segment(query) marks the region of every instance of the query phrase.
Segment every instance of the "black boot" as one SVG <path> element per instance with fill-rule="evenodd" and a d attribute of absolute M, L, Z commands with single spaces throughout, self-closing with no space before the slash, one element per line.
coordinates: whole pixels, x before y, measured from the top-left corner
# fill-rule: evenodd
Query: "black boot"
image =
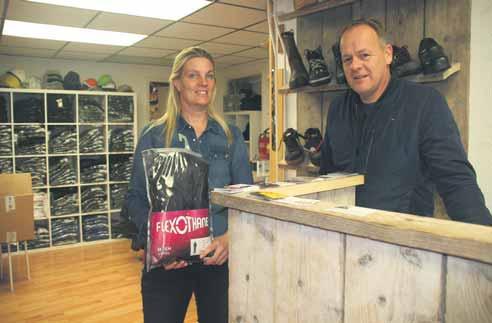
<path fill-rule="evenodd" d="M 288 128 L 284 133 L 282 139 L 286 146 L 285 160 L 287 164 L 292 165 L 298 165 L 302 163 L 305 158 L 305 154 L 304 149 L 300 142 L 299 138 L 302 137 L 296 130 L 292 128 Z"/>
<path fill-rule="evenodd" d="M 448 58 L 444 53 L 443 48 L 432 38 L 425 38 L 420 42 L 419 49 L 419 58 L 422 64 L 424 74 L 430 74 L 440 72 L 445 70 L 449 68 L 450 64 Z"/>
<path fill-rule="evenodd" d="M 314 50 L 305 49 L 305 56 L 308 62 L 309 66 L 309 84 L 313 86 L 329 83 L 331 80 L 331 75 L 329 72 L 322 53 L 322 48 L 319 46 Z"/>
<path fill-rule="evenodd" d="M 344 74 L 342 61 L 340 49 L 339 44 L 339 42 L 337 42 L 332 46 L 332 50 L 334 57 L 336 68 L 335 74 L 336 82 L 339 84 L 345 84 L 346 82 L 345 76 Z"/>
<path fill-rule="evenodd" d="M 282 37 L 290 67 L 291 73 L 289 84 L 289 88 L 297 88 L 308 84 L 309 80 L 309 77 L 302 60 L 294 40 L 294 35 L 292 31 L 282 32 Z"/>
<path fill-rule="evenodd" d="M 421 73 L 422 69 L 419 63 L 411 59 L 407 46 L 397 47 L 399 46 L 392 45 L 393 51 L 393 57 L 391 65 L 391 73 L 398 77 L 402 77 L 406 76 Z"/>
<path fill-rule="evenodd" d="M 321 158 L 321 151 L 322 137 L 321 132 L 319 128 L 307 128 L 304 134 L 305 143 L 304 147 L 309 151 L 309 157 L 313 165 L 319 166 Z"/>

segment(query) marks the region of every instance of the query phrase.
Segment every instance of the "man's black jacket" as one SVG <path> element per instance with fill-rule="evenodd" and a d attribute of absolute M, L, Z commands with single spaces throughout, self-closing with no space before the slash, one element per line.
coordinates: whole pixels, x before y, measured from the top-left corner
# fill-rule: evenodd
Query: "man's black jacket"
<path fill-rule="evenodd" d="M 358 94 L 351 90 L 334 100 L 330 107 L 322 153 L 320 174 L 338 171 L 358 172 L 365 175 L 365 184 L 356 188 L 356 205 L 372 208 L 426 216 L 432 216 L 434 209 L 433 191 L 436 187 L 443 200 L 449 216 L 455 220 L 473 223 L 492 225 L 492 218 L 485 204 L 483 195 L 477 184 L 475 172 L 468 160 L 461 141 L 459 132 L 445 99 L 433 88 L 402 80 L 392 79 L 382 97 L 376 103 L 375 112 L 362 126 L 360 121 L 362 104 Z"/>

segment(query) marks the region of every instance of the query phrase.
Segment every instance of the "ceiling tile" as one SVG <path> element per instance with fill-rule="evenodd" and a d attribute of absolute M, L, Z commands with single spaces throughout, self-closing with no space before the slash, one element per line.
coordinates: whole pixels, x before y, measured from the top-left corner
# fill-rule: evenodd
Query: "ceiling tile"
<path fill-rule="evenodd" d="M 268 58 L 268 51 L 267 49 L 258 47 L 258 48 L 249 49 L 244 51 L 238 52 L 237 55 L 244 57 L 248 57 L 261 59 L 264 58 Z"/>
<path fill-rule="evenodd" d="M 105 60 L 105 62 L 112 62 L 130 64 L 138 64 L 159 65 L 164 66 L 169 65 L 169 61 L 165 59 L 148 57 L 131 56 L 115 55 Z"/>
<path fill-rule="evenodd" d="M 8 36 L 2 35 L 0 42 L 0 46 L 19 47 L 39 48 L 50 49 L 56 50 L 61 48 L 66 42 L 62 41 L 47 40 L 39 39 L 28 38 Z"/>
<path fill-rule="evenodd" d="M 195 45 L 201 41 L 194 40 L 189 40 L 173 38 L 161 37 L 154 36 L 150 36 L 135 44 L 134 46 L 139 47 L 155 48 L 162 49 L 169 49 L 178 50 Z"/>
<path fill-rule="evenodd" d="M 84 43 L 70 42 L 65 48 L 64 46 L 64 50 L 76 52 L 84 52 L 110 54 L 114 53 L 124 48 L 125 47 L 119 46 L 110 46 L 106 45 L 90 44 Z"/>
<path fill-rule="evenodd" d="M 125 32 L 149 35 L 169 24 L 173 22 L 169 20 L 165 20 L 120 14 L 103 12 L 95 18 L 87 27 L 89 28 L 121 32 Z"/>
<path fill-rule="evenodd" d="M 64 50 L 63 50 L 57 54 L 55 58 L 72 59 L 81 60 L 98 61 L 103 59 L 109 56 L 110 54 L 97 53 L 81 52 L 76 52 Z"/>
<path fill-rule="evenodd" d="M 234 30 L 222 27 L 193 24 L 182 22 L 178 22 L 165 28 L 161 31 L 156 34 L 156 36 L 178 37 L 178 38 L 199 40 L 206 41 L 223 35 Z"/>
<path fill-rule="evenodd" d="M 17 20 L 35 23 L 52 24 L 76 27 L 84 27 L 98 12 L 93 10 L 77 9 L 66 7 L 16 0 L 15 1 L 10 1 L 7 14 L 7 19 L 13 20 Z"/>
<path fill-rule="evenodd" d="M 221 3 L 226 3 L 231 4 L 244 6 L 252 8 L 263 9 L 261 10 L 266 10 L 266 0 L 220 0 Z"/>
<path fill-rule="evenodd" d="M 149 57 L 160 58 L 165 56 L 175 51 L 174 50 L 160 49 L 149 48 L 135 47 L 129 47 L 118 53 L 118 55 L 125 56 L 130 56 Z"/>
<path fill-rule="evenodd" d="M 223 56 L 215 59 L 216 63 L 220 65 L 224 65 L 222 64 L 229 65 L 240 64 L 256 60 L 249 57 L 233 56 L 229 55 L 227 56 Z"/>
<path fill-rule="evenodd" d="M 234 45 L 230 44 L 226 44 L 211 42 L 206 42 L 208 43 L 201 44 L 199 45 L 213 55 L 220 54 L 228 54 L 239 51 L 243 50 L 248 49 L 249 46 Z"/>
<path fill-rule="evenodd" d="M 215 3 L 185 18 L 184 21 L 187 22 L 197 23 L 234 28 L 242 28 L 257 23 L 266 19 L 266 13 L 263 11 L 234 6 L 226 4 Z"/>
<path fill-rule="evenodd" d="M 264 44 L 268 38 L 268 34 L 246 31 L 238 31 L 227 35 L 213 40 L 216 42 L 233 44 L 244 45 L 253 47 L 254 46 L 258 46 Z"/>
<path fill-rule="evenodd" d="M 56 50 L 50 49 L 29 48 L 17 47 L 2 47 L 4 46 L 0 47 L 0 54 L 6 55 L 25 56 L 35 57 L 48 58 L 53 56 L 56 52 Z"/>
<path fill-rule="evenodd" d="M 269 34 L 268 23 L 269 22 L 265 21 L 258 24 L 256 24 L 247 28 L 246 29 L 246 30 L 260 32 Z"/>

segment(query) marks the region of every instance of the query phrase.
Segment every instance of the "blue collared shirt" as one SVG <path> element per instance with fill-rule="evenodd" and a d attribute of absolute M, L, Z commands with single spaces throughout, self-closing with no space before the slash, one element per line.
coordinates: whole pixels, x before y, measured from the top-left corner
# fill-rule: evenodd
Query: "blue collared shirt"
<path fill-rule="evenodd" d="M 219 124 L 213 119 L 209 117 L 207 127 L 201 136 L 197 138 L 194 129 L 180 116 L 177 121 L 176 131 L 173 137 L 171 147 L 178 148 L 188 148 L 200 154 L 209 164 L 208 183 L 209 189 L 220 188 L 226 185 L 243 183 L 248 184 L 253 183 L 247 148 L 240 131 L 237 127 L 229 125 L 233 138 L 232 144 L 228 145 L 226 134 Z M 142 239 L 146 237 L 149 203 L 147 196 L 145 178 L 141 151 L 153 148 L 165 148 L 165 129 L 163 125 L 153 127 L 147 127 L 143 130 L 134 155 L 133 166 L 128 195 L 128 209 L 130 217 L 139 229 L 139 238 Z M 223 235 L 227 230 L 227 209 L 217 205 L 212 205 L 210 215 L 211 230 L 214 236 Z"/>

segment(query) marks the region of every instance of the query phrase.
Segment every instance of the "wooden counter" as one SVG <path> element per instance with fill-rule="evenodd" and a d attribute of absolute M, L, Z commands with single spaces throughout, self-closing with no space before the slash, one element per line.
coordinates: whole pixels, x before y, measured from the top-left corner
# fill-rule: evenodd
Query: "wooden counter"
<path fill-rule="evenodd" d="M 230 195 L 212 192 L 212 202 L 229 207 L 230 260 L 229 322 L 239 323 L 296 322 L 372 322 L 440 322 L 453 323 L 492 322 L 492 228 L 482 226 L 382 211 L 351 207 L 355 200 L 355 186 L 364 183 L 361 175 L 277 188 L 267 191 L 277 190 L 287 195 L 315 198 L 322 201 L 313 205 L 288 205 L 275 201 L 266 201 L 246 193 Z"/>

